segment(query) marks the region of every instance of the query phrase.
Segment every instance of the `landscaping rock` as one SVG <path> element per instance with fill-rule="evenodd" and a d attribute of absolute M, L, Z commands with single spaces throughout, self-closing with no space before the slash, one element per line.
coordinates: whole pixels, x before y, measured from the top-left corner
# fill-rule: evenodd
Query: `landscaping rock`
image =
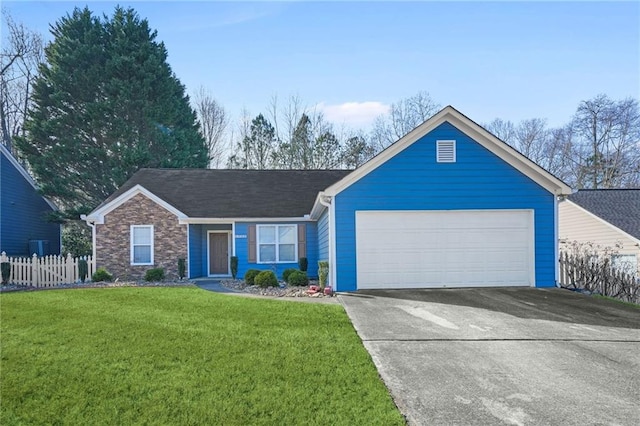
<path fill-rule="evenodd" d="M 310 289 L 314 287 L 319 288 L 314 284 L 309 287 L 303 287 L 289 286 L 280 282 L 278 287 L 262 288 L 255 286 L 248 286 L 243 280 L 224 280 L 220 283 L 225 287 L 234 290 L 246 293 L 276 297 L 331 297 L 331 295 L 326 295 L 320 292 L 316 291 L 310 293 Z"/>

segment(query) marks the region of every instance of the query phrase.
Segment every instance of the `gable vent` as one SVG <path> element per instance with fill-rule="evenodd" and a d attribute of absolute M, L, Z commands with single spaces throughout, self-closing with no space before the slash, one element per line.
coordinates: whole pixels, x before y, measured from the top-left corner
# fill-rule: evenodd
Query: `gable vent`
<path fill-rule="evenodd" d="M 451 163 L 456 162 L 456 140 L 436 140 L 437 156 L 437 163 Z"/>

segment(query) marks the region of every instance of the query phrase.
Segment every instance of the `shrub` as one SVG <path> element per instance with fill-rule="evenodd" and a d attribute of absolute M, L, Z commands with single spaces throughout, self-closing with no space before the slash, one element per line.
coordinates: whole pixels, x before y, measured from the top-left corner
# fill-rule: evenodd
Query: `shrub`
<path fill-rule="evenodd" d="M 8 262 L 2 262 L 0 265 L 2 281 L 2 284 L 6 285 L 9 281 L 11 273 L 11 264 Z"/>
<path fill-rule="evenodd" d="M 320 288 L 324 289 L 326 286 L 329 270 L 329 265 L 328 261 L 318 261 L 318 272 L 319 284 Z"/>
<path fill-rule="evenodd" d="M 308 267 L 308 259 L 305 257 L 300 257 L 299 260 L 298 265 L 299 263 L 299 270 L 305 272 L 307 271 Z"/>
<path fill-rule="evenodd" d="M 234 279 L 236 279 L 238 270 L 238 257 L 236 256 L 231 256 L 230 261 L 230 265 L 232 277 Z"/>
<path fill-rule="evenodd" d="M 254 280 L 255 284 L 263 288 L 270 287 L 278 287 L 278 281 L 276 276 L 274 272 L 270 270 L 265 270 L 256 275 Z"/>
<path fill-rule="evenodd" d="M 78 262 L 78 274 L 80 279 L 82 283 L 84 283 L 88 275 L 88 263 L 87 261 L 83 259 L 79 259 Z"/>
<path fill-rule="evenodd" d="M 289 277 L 293 272 L 298 271 L 297 269 L 293 268 L 287 268 L 289 269 L 285 269 L 282 274 L 283 280 L 287 283 L 289 283 Z"/>
<path fill-rule="evenodd" d="M 164 269 L 162 268 L 154 268 L 147 270 L 144 277 L 145 281 L 152 282 L 162 281 L 163 280 L 165 276 Z"/>
<path fill-rule="evenodd" d="M 296 286 L 305 286 L 309 284 L 309 279 L 306 272 L 302 271 L 295 271 L 289 275 L 289 285 Z"/>
<path fill-rule="evenodd" d="M 179 258 L 178 261 L 178 273 L 179 279 L 183 279 L 186 275 L 186 262 L 184 258 Z"/>
<path fill-rule="evenodd" d="M 244 276 L 245 283 L 248 285 L 254 285 L 254 280 L 257 275 L 262 271 L 254 269 L 250 269 L 248 270 L 247 270 Z"/>
<path fill-rule="evenodd" d="M 109 282 L 113 280 L 113 277 L 105 268 L 101 267 L 96 270 L 92 276 L 92 281 L 95 282 Z"/>

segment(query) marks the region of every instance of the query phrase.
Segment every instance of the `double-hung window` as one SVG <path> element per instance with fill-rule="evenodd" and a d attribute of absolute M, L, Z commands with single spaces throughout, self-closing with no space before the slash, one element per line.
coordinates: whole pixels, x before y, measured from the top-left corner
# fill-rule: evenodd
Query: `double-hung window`
<path fill-rule="evenodd" d="M 131 251 L 130 256 L 132 265 L 153 265 L 153 244 L 154 240 L 153 231 L 153 225 L 131 225 Z"/>
<path fill-rule="evenodd" d="M 258 263 L 292 263 L 297 262 L 297 225 L 257 225 L 257 231 L 258 253 Z"/>

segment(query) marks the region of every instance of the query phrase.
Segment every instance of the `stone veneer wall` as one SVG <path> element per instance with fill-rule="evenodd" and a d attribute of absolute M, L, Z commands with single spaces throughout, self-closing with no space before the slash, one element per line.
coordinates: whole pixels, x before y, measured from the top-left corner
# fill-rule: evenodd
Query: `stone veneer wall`
<path fill-rule="evenodd" d="M 168 279 L 174 279 L 178 277 L 177 264 L 179 258 L 187 259 L 187 225 L 179 225 L 177 217 L 142 194 L 138 194 L 105 216 L 105 223 L 96 225 L 96 266 L 105 268 L 117 278 L 121 280 L 142 280 L 146 271 L 152 268 L 163 268 Z M 130 260 L 130 225 L 154 225 L 154 265 L 132 266 Z"/>

